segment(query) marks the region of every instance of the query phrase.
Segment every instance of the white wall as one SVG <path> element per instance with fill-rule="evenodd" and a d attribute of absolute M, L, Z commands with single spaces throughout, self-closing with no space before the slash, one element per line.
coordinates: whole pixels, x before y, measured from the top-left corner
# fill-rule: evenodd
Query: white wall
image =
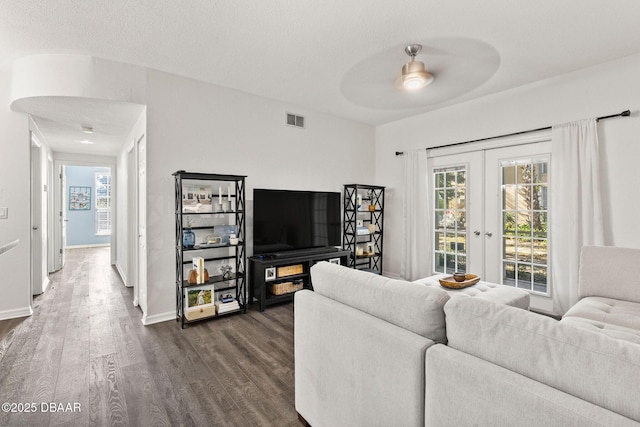
<path fill-rule="evenodd" d="M 16 59 L 12 65 L 13 73 L 12 77 L 11 100 L 15 103 L 14 108 L 19 110 L 31 98 L 56 96 L 90 98 L 104 100 L 122 101 L 143 104 L 144 100 L 145 76 L 146 72 L 144 68 L 85 55 L 61 54 L 39 54 Z"/>
<path fill-rule="evenodd" d="M 0 69 L 0 207 L 7 207 L 9 211 L 8 219 L 0 219 L 0 245 L 19 239 L 18 246 L 0 256 L 0 287 L 2 294 L 0 301 L 0 319 L 24 316 L 31 314 L 31 300 L 29 279 L 30 275 L 30 220 L 29 216 L 30 194 L 30 145 L 28 116 L 10 111 L 10 75 Z"/>
<path fill-rule="evenodd" d="M 640 227 L 636 219 L 640 206 L 637 190 L 640 186 L 640 174 L 637 167 L 640 151 L 640 54 L 507 91 L 378 127 L 376 131 L 376 182 L 390 187 L 385 216 L 385 266 L 388 274 L 399 274 L 402 235 L 393 230 L 401 230 L 401 201 L 402 159 L 394 155 L 395 151 L 423 148 L 537 128 L 585 118 L 618 113 L 626 109 L 632 110 L 632 117 L 601 121 L 599 125 L 603 177 L 602 188 L 604 196 L 607 244 L 628 247 L 640 247 Z"/>
<path fill-rule="evenodd" d="M 252 188 L 308 189 L 313 190 L 342 191 L 343 184 L 358 182 L 369 183 L 374 179 L 373 127 L 352 122 L 270 100 L 156 71 L 150 71 L 147 77 L 147 187 L 148 318 L 168 320 L 175 317 L 174 188 L 172 173 L 178 170 L 215 173 L 247 175 L 246 199 L 252 199 Z M 285 111 L 305 116 L 307 128 L 303 130 L 285 126 Z M 252 203 L 248 201 L 247 235 L 251 237 L 251 215 Z"/>

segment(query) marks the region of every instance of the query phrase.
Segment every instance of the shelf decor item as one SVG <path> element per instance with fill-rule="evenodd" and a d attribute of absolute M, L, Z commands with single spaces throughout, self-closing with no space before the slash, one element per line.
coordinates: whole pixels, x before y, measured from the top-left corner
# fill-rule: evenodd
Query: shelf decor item
<path fill-rule="evenodd" d="M 192 230 L 191 228 L 185 228 L 183 231 L 182 241 L 184 249 L 190 249 L 194 248 L 195 244 L 195 234 Z"/>
<path fill-rule="evenodd" d="M 274 295 L 282 295 L 294 292 L 303 288 L 304 284 L 301 280 L 297 282 L 292 282 L 272 283 L 268 284 L 269 292 Z"/>
<path fill-rule="evenodd" d="M 466 273 L 464 281 L 456 281 L 453 276 L 449 276 L 438 280 L 442 287 L 453 289 L 460 289 L 474 285 L 480 281 L 480 277 L 476 275 Z"/>
<path fill-rule="evenodd" d="M 195 320 L 210 316 L 215 315 L 215 306 L 213 303 L 213 292 L 214 294 L 213 286 L 209 285 L 207 286 L 191 287 L 185 289 L 185 296 L 184 305 L 185 317 L 189 320 Z"/>

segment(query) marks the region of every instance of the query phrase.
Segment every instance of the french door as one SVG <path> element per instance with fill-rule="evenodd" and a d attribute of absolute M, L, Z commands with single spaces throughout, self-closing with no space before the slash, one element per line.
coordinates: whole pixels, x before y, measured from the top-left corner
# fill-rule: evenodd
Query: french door
<path fill-rule="evenodd" d="M 549 220 L 548 205 L 550 186 L 550 140 L 511 147 L 486 149 L 467 153 L 438 156 L 429 159 L 430 198 L 434 255 L 434 271 L 444 273 L 463 271 L 479 275 L 486 281 L 514 286 L 544 297 L 550 295 L 549 280 Z"/>

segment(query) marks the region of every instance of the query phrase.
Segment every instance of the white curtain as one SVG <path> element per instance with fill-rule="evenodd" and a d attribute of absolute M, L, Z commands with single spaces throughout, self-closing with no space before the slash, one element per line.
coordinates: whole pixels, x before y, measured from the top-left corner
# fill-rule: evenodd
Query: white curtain
<path fill-rule="evenodd" d="M 404 241 L 401 260 L 401 276 L 407 280 L 415 280 L 432 275 L 432 253 L 429 249 L 431 240 L 430 235 L 429 195 L 427 188 L 427 155 L 425 149 L 411 151 L 405 151 L 403 157 L 404 177 L 403 182 L 404 186 L 403 197 L 403 233 L 402 237 Z"/>
<path fill-rule="evenodd" d="M 578 276 L 581 249 L 583 245 L 604 245 L 604 233 L 599 172 L 599 152 L 596 119 L 588 119 L 552 127 L 551 206 L 550 204 L 552 290 L 554 302 L 554 311 L 563 315 L 578 299 Z"/>

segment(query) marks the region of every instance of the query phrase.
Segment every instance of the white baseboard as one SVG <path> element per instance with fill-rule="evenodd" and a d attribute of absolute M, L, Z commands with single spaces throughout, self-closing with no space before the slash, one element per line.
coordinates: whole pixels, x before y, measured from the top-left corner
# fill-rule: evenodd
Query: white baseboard
<path fill-rule="evenodd" d="M 176 317 L 175 311 L 170 311 L 172 312 L 167 312 L 155 315 L 148 316 L 145 314 L 143 314 L 142 319 L 142 323 L 146 326 L 171 320 L 175 321 Z"/>
<path fill-rule="evenodd" d="M 65 249 L 76 249 L 85 248 L 104 247 L 111 246 L 111 243 L 105 243 L 103 244 L 98 244 L 78 245 L 73 245 L 65 246 Z"/>
<path fill-rule="evenodd" d="M 50 283 L 51 283 L 48 276 L 47 276 L 44 281 L 42 286 L 43 292 L 44 293 L 47 289 Z"/>
<path fill-rule="evenodd" d="M 121 267 L 117 261 L 115 264 L 114 264 L 126 288 L 127 287 L 133 287 L 133 286 L 131 283 L 130 285 L 126 275 Z"/>
<path fill-rule="evenodd" d="M 33 309 L 29 306 L 23 308 L 7 310 L 0 312 L 0 320 L 5 320 L 23 317 L 31 316 L 33 313 Z"/>

